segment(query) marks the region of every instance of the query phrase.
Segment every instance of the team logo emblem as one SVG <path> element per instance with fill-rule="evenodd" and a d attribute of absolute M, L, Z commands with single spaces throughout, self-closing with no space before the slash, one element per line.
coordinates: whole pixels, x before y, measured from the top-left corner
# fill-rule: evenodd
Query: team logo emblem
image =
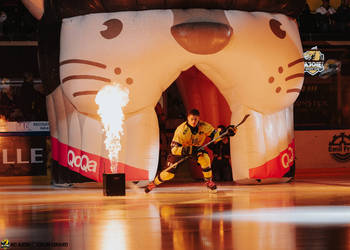
<path fill-rule="evenodd" d="M 350 135 L 345 135 L 345 133 L 341 133 L 338 135 L 334 135 L 332 140 L 329 143 L 329 148 L 328 150 L 331 156 L 336 160 L 340 162 L 345 162 L 350 160 Z"/>
<path fill-rule="evenodd" d="M 317 46 L 314 47 L 310 50 L 303 53 L 304 60 L 304 72 L 306 72 L 312 75 L 314 75 L 318 73 L 318 72 L 322 72 L 324 69 L 324 55 L 321 51 L 317 49 Z"/>
<path fill-rule="evenodd" d="M 8 249 L 10 247 L 10 243 L 8 239 L 5 239 L 1 241 L 1 247 L 0 245 L 1 249 Z"/>

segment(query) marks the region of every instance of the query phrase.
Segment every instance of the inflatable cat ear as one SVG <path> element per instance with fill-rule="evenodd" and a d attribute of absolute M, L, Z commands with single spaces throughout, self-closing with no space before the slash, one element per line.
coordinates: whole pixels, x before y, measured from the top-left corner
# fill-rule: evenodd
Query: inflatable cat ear
<path fill-rule="evenodd" d="M 159 149 L 159 137 L 157 117 L 153 109 L 165 89 L 186 69 L 194 65 L 215 84 L 226 100 L 232 112 L 231 123 L 236 124 L 246 114 L 252 115 L 231 141 L 231 158 L 234 179 L 241 183 L 262 183 L 287 181 L 294 176 L 294 154 L 293 105 L 301 90 L 303 82 L 303 62 L 302 49 L 296 22 L 293 18 L 304 8 L 305 1 L 223 1 L 180 0 L 170 1 L 128 1 L 107 0 L 45 1 L 45 13 L 41 15 L 41 8 L 29 7 L 37 17 L 41 16 L 39 49 L 42 80 L 48 85 L 47 105 L 52 139 L 52 157 L 60 166 L 100 182 L 103 172 L 109 169 L 109 162 L 104 145 L 104 136 L 95 101 L 96 93 L 107 84 L 118 83 L 129 90 L 129 102 L 125 108 L 126 117 L 119 158 L 119 171 L 125 172 L 127 180 L 153 180 L 157 169 Z M 36 1 L 30 1 L 37 6 L 43 6 Z"/>
<path fill-rule="evenodd" d="M 44 12 L 44 0 L 22 0 L 22 2 L 34 17 L 39 20 L 41 19 Z"/>

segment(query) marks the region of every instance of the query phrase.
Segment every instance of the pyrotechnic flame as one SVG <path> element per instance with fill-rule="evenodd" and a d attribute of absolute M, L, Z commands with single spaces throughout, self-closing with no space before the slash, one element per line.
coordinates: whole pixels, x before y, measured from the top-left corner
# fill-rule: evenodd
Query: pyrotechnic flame
<path fill-rule="evenodd" d="M 118 84 L 111 85 L 107 85 L 100 90 L 97 94 L 95 100 L 99 107 L 98 112 L 102 122 L 104 131 L 106 135 L 105 146 L 109 153 L 109 158 L 111 162 L 111 172 L 116 174 L 117 170 L 117 165 L 119 152 L 121 148 L 120 139 L 123 134 L 123 130 L 124 116 L 123 107 L 128 103 L 129 99 L 129 93 L 128 89 Z"/>

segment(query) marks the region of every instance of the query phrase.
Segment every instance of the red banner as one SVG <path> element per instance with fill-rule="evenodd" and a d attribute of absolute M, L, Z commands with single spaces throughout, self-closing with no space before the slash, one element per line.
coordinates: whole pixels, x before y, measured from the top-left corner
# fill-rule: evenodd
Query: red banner
<path fill-rule="evenodd" d="M 273 159 L 260 166 L 255 168 L 249 169 L 249 177 L 252 179 L 278 178 L 279 178 L 283 177 L 286 173 L 290 171 L 291 167 L 293 167 L 295 159 L 295 146 L 294 139 L 293 139 L 286 149 L 279 153 L 279 155 Z"/>
<path fill-rule="evenodd" d="M 52 143 L 52 156 L 54 160 L 58 161 L 60 165 L 67 167 L 71 170 L 79 173 L 84 176 L 97 181 L 98 182 L 102 182 L 103 178 L 103 173 L 111 173 L 111 164 L 109 159 L 90 153 L 81 150 L 74 147 L 69 146 L 60 142 L 55 138 L 51 137 Z M 148 170 L 141 169 L 119 162 L 118 161 L 118 166 L 117 173 L 125 173 L 125 177 L 127 181 L 148 180 Z"/>

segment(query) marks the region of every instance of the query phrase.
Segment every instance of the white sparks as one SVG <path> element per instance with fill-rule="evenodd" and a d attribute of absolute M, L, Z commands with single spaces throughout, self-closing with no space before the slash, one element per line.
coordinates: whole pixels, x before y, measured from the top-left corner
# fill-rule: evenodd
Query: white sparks
<path fill-rule="evenodd" d="M 116 174 L 117 170 L 117 165 L 119 152 L 121 148 L 120 139 L 123 134 L 123 130 L 124 116 L 123 107 L 128 103 L 129 99 L 129 93 L 128 89 L 118 84 L 112 85 L 107 85 L 100 90 L 97 94 L 95 100 L 99 107 L 98 112 L 102 122 L 104 131 L 106 133 L 105 146 L 109 153 L 109 158 L 111 162 L 111 172 Z"/>

